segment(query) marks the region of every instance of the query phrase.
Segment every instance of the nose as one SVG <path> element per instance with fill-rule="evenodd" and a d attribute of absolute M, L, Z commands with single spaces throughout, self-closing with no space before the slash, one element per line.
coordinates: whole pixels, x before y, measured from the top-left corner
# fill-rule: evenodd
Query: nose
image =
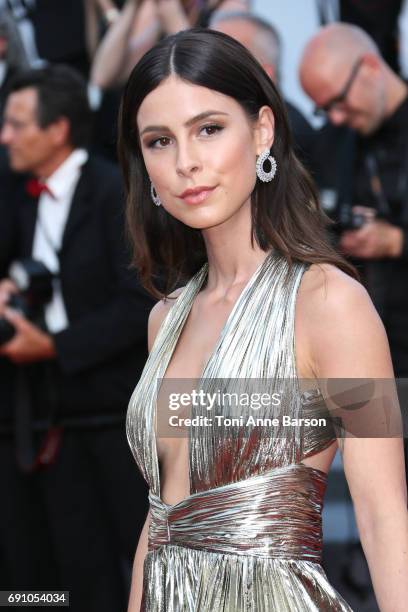
<path fill-rule="evenodd" d="M 329 113 L 329 118 L 332 124 L 337 125 L 342 125 L 346 123 L 346 114 L 344 110 L 336 109 L 332 109 Z"/>
<path fill-rule="evenodd" d="M 185 176 L 190 176 L 198 172 L 202 165 L 196 147 L 190 142 L 185 142 L 183 143 L 179 143 L 177 151 L 176 170 L 178 175 Z"/>
<path fill-rule="evenodd" d="M 0 142 L 1 144 L 6 145 L 10 144 L 12 136 L 12 129 L 5 123 L 2 127 L 0 133 Z"/>

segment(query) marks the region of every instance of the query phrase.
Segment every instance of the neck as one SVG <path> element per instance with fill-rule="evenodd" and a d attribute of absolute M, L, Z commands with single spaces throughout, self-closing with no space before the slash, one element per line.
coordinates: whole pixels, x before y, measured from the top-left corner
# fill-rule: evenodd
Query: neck
<path fill-rule="evenodd" d="M 54 152 L 52 156 L 40 164 L 33 170 L 33 174 L 39 178 L 45 180 L 51 176 L 62 164 L 71 154 L 74 150 L 72 146 L 66 146 L 56 152 Z"/>
<path fill-rule="evenodd" d="M 256 242 L 251 246 L 251 213 L 250 200 L 237 212 L 222 224 L 203 231 L 203 236 L 206 246 L 209 266 L 207 288 L 212 291 L 218 291 L 223 295 L 235 285 L 246 283 L 268 254 L 260 248 Z"/>
<path fill-rule="evenodd" d="M 408 94 L 408 88 L 405 82 L 392 71 L 388 69 L 385 75 L 385 89 L 386 93 L 385 102 L 385 117 L 387 118 L 391 116 L 407 96 Z"/>

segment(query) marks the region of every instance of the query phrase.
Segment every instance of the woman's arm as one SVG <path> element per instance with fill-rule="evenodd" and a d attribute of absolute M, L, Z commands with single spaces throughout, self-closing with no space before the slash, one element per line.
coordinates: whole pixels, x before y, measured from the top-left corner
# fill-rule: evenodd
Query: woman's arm
<path fill-rule="evenodd" d="M 156 0 L 157 8 L 161 22 L 163 31 L 169 35 L 177 33 L 178 31 L 187 29 L 191 27 L 190 23 L 180 0 Z"/>
<path fill-rule="evenodd" d="M 108 25 L 110 25 L 119 17 L 120 13 L 112 0 L 84 0 L 85 24 L 85 33 L 86 43 L 89 59 L 92 60 L 99 44 L 99 33 L 100 29 L 99 24 L 100 18 L 103 18 Z"/>
<path fill-rule="evenodd" d="M 136 0 L 127 0 L 123 8 L 119 17 L 106 33 L 95 55 L 91 69 L 90 78 L 91 83 L 103 89 L 109 88 L 117 83 L 123 65 L 128 43 L 128 38 L 137 13 L 139 2 Z"/>
<path fill-rule="evenodd" d="M 90 61 L 93 57 L 99 42 L 98 38 L 98 20 L 97 7 L 94 0 L 85 0 L 84 4 L 85 24 L 85 34 L 86 46 L 88 54 Z"/>
<path fill-rule="evenodd" d="M 120 85 L 126 81 L 133 67 L 144 53 L 156 42 L 160 31 L 160 22 L 158 17 L 154 0 L 127 0 L 120 15 L 107 32 L 100 45 L 95 55 L 91 70 L 91 83 L 103 89 Z"/>
<path fill-rule="evenodd" d="M 344 469 L 353 502 L 362 545 L 366 556 L 378 603 L 382 612 L 403 612 L 407 609 L 408 595 L 408 520 L 406 483 L 402 437 L 369 437 L 372 425 L 379 423 L 380 406 L 373 401 L 368 403 L 369 416 L 358 437 L 351 435 L 339 440 L 343 455 Z M 389 390 L 394 376 L 387 338 L 381 321 L 366 291 L 360 284 L 332 266 L 312 266 L 309 278 L 308 322 L 311 365 L 318 379 L 326 380 L 329 387 L 333 379 L 342 379 L 342 385 L 353 387 L 353 379 L 375 379 L 380 387 Z M 391 423 L 394 428 L 400 426 L 400 419 L 394 417 L 398 404 L 391 395 L 384 400 L 385 409 L 390 408 Z M 328 406 L 333 407 L 333 401 L 328 397 Z"/>
<path fill-rule="evenodd" d="M 155 0 L 158 8 L 158 14 L 161 20 L 163 31 L 170 35 L 176 33 L 181 30 L 187 29 L 194 26 L 199 15 L 200 9 L 192 3 L 190 10 L 184 8 L 181 0 Z M 223 0 L 220 2 L 216 1 L 215 5 L 216 9 L 214 15 L 218 12 L 249 11 L 248 0 Z M 210 6 L 215 3 L 209 3 Z"/>

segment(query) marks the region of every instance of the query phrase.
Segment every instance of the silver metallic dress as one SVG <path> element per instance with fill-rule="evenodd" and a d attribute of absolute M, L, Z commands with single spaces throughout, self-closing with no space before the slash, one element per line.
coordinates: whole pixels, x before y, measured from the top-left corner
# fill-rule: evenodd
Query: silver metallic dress
<path fill-rule="evenodd" d="M 351 608 L 331 586 L 321 565 L 322 538 L 321 517 L 326 481 L 325 473 L 302 463 L 303 459 L 328 447 L 335 439 L 332 428 L 316 428 L 300 425 L 281 431 L 256 426 L 246 433 L 221 427 L 189 432 L 189 462 L 190 496 L 174 505 L 164 503 L 160 495 L 160 473 L 156 442 L 156 419 L 157 381 L 163 378 L 194 300 L 207 278 L 207 264 L 187 284 L 163 321 L 141 378 L 130 400 L 127 421 L 128 440 L 138 465 L 150 488 L 151 521 L 148 538 L 148 552 L 145 559 L 142 610 L 148 612 L 287 612 L 333 611 L 350 612 Z M 321 416 L 325 404 L 317 389 L 301 393 L 296 375 L 294 333 L 296 295 L 306 264 L 295 263 L 290 270 L 283 256 L 271 252 L 251 278 L 235 304 L 202 375 L 207 392 L 218 379 L 268 379 L 272 390 L 275 380 L 290 379 L 295 382 L 283 396 L 283 412 L 297 419 Z"/>

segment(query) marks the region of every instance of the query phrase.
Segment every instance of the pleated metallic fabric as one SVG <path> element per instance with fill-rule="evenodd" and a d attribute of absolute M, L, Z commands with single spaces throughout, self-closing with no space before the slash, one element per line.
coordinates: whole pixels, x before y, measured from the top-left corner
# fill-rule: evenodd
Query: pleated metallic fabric
<path fill-rule="evenodd" d="M 302 463 L 303 459 L 324 449 L 335 441 L 334 429 L 299 426 L 282 429 L 255 426 L 243 433 L 239 426 L 208 428 L 193 425 L 189 430 L 189 462 L 190 496 L 175 505 L 164 504 L 160 494 L 160 474 L 156 442 L 158 381 L 163 378 L 195 298 L 206 280 L 208 271 L 206 264 L 184 288 L 162 324 L 140 380 L 130 400 L 127 421 L 128 440 L 136 461 L 148 484 L 151 515 L 147 555 L 145 560 L 142 612 L 289 612 L 330 611 L 351 612 L 351 608 L 331 586 L 321 565 L 322 539 L 321 517 L 326 481 L 325 473 Z M 288 380 L 279 410 L 301 422 L 302 417 L 320 417 L 326 410 L 318 388 L 302 392 L 296 374 L 294 325 L 296 297 L 300 281 L 307 266 L 296 262 L 290 267 L 281 255 L 271 251 L 255 272 L 238 299 L 222 331 L 216 346 L 202 374 L 201 385 L 208 392 L 216 392 L 221 380 L 235 388 L 238 378 L 244 387 L 253 379 L 267 381 L 269 392 L 280 389 L 277 381 Z M 257 411 L 257 417 L 271 416 L 267 408 Z M 223 406 L 216 406 L 221 415 Z M 201 413 L 198 407 L 193 416 Z"/>

